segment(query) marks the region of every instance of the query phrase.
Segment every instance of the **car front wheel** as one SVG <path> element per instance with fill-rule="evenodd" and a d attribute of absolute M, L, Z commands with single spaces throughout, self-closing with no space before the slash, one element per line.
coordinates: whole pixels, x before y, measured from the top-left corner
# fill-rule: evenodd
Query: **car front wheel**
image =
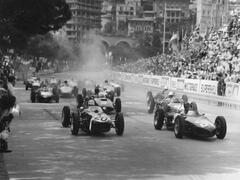
<path fill-rule="evenodd" d="M 161 130 L 164 123 L 164 113 L 163 109 L 157 109 L 154 116 L 154 126 L 156 130 Z"/>
<path fill-rule="evenodd" d="M 61 120 L 62 122 L 62 126 L 64 127 L 68 127 L 70 124 L 70 108 L 68 106 L 64 106 L 62 112 Z"/>
<path fill-rule="evenodd" d="M 215 121 L 216 131 L 216 135 L 218 139 L 224 139 L 226 135 L 227 129 L 226 121 L 224 117 L 222 116 L 218 116 Z"/>
<path fill-rule="evenodd" d="M 118 136 L 122 136 L 124 131 L 124 118 L 122 113 L 117 113 L 115 119 L 115 129 L 116 133 Z"/>

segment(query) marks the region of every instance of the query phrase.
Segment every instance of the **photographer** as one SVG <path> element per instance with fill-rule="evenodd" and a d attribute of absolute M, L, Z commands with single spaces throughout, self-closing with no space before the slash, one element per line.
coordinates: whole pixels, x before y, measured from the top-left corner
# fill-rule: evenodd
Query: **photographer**
<path fill-rule="evenodd" d="M 10 128 L 10 124 L 13 118 L 12 110 L 16 102 L 16 97 L 14 96 L 12 91 L 8 87 L 7 81 L 5 81 L 3 77 L 1 77 L 0 84 L 0 151 L 3 152 L 8 152 L 8 143 L 7 141 L 9 136 Z"/>

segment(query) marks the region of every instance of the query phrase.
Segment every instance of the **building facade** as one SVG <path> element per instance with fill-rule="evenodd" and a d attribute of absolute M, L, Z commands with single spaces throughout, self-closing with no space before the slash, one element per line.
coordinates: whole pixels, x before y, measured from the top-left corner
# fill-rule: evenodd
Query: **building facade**
<path fill-rule="evenodd" d="M 224 25 L 228 23 L 228 0 L 198 0 L 197 7 L 197 25 L 198 25 L 200 29 L 200 33 L 202 34 L 206 33 L 206 32 L 208 28 L 212 28 L 217 29 Z"/>
<path fill-rule="evenodd" d="M 236 16 L 240 16 L 240 0 L 229 0 L 229 13 L 230 17 L 233 16 L 238 15 Z"/>
<path fill-rule="evenodd" d="M 153 33 L 154 29 L 154 23 L 155 23 L 154 19 L 150 17 L 151 18 L 144 17 L 146 18 L 133 18 L 128 21 L 128 35 L 130 36 L 137 32 L 150 33 L 150 34 Z"/>
<path fill-rule="evenodd" d="M 82 40 L 84 40 L 86 33 L 91 29 L 100 29 L 101 27 L 101 16 L 102 4 L 102 0 L 66 0 L 71 10 L 72 14 L 72 18 L 71 20 L 67 22 L 66 26 L 64 28 L 66 32 L 66 35 L 69 40 L 73 42 L 78 42 Z"/>
<path fill-rule="evenodd" d="M 154 10 L 157 14 L 157 17 L 164 17 L 164 12 L 166 12 L 166 21 L 170 23 L 177 23 L 181 21 L 182 19 L 187 18 L 188 18 L 190 14 L 189 13 L 190 0 L 154 0 L 154 7 L 153 5 Z"/>

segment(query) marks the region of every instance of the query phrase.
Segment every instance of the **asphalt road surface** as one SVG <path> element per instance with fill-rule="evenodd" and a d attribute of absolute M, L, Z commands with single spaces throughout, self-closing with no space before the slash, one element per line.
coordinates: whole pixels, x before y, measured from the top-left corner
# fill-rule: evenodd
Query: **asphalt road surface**
<path fill-rule="evenodd" d="M 145 97 L 146 99 L 145 90 L 132 86 L 128 86 L 122 95 L 123 109 L 125 120 L 125 131 L 123 137 L 117 137 L 114 128 L 108 133 L 96 136 L 89 136 L 81 132 L 76 136 L 70 135 L 70 128 L 61 128 L 60 117 L 61 111 L 64 105 L 71 104 L 75 104 L 75 99 L 60 99 L 60 103 L 44 104 L 30 103 L 30 91 L 25 91 L 22 84 L 18 84 L 15 90 L 21 107 L 22 113 L 20 118 L 16 117 L 12 125 L 12 132 L 9 143 L 9 147 L 13 152 L 4 155 L 5 163 L 8 173 L 10 179 L 15 180 L 66 180 L 89 179 L 103 180 L 108 179 L 165 179 L 175 180 L 182 179 L 186 180 L 219 179 L 240 179 L 240 126 L 239 111 L 218 106 L 202 102 L 198 104 L 200 111 L 214 118 L 218 115 L 222 115 L 226 118 L 228 126 L 227 137 L 223 140 L 219 140 L 215 138 L 205 139 L 197 139 L 189 137 L 185 137 L 182 139 L 176 139 L 173 132 L 164 129 L 160 131 L 155 130 L 153 126 L 153 115 L 146 113 Z M 56 75 L 59 77 L 65 77 L 65 75 Z"/>

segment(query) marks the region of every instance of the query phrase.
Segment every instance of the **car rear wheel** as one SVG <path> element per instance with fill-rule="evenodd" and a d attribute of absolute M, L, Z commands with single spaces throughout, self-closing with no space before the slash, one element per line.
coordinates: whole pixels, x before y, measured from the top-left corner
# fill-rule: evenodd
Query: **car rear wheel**
<path fill-rule="evenodd" d="M 115 106 L 116 112 L 121 112 L 121 99 L 120 98 L 116 98 L 115 102 Z"/>
<path fill-rule="evenodd" d="M 117 113 L 115 119 L 115 129 L 116 133 L 118 136 L 122 136 L 124 131 L 124 118 L 122 113 Z"/>
<path fill-rule="evenodd" d="M 81 108 L 79 107 L 83 106 L 84 100 L 83 101 L 83 96 L 80 94 L 79 93 L 76 97 L 77 104 L 77 108 Z"/>
<path fill-rule="evenodd" d="M 0 150 L 5 151 L 9 150 L 8 149 L 8 142 L 2 139 L 1 141 L 0 139 Z"/>
<path fill-rule="evenodd" d="M 62 112 L 61 120 L 62 122 L 62 126 L 64 127 L 68 127 L 70 124 L 70 108 L 68 106 L 64 106 Z"/>
<path fill-rule="evenodd" d="M 117 96 L 120 96 L 121 94 L 121 90 L 119 86 L 118 88 L 117 86 L 116 91 Z"/>
<path fill-rule="evenodd" d="M 216 135 L 218 139 L 224 139 L 226 135 L 227 129 L 226 121 L 224 117 L 222 116 L 218 116 L 215 121 L 216 131 Z"/>
<path fill-rule="evenodd" d="M 114 92 L 112 91 L 111 90 L 108 94 L 109 99 L 113 102 L 114 102 Z"/>
<path fill-rule="evenodd" d="M 36 96 L 34 92 L 31 92 L 31 102 L 34 103 L 35 103 L 36 97 L 34 96 Z"/>
<path fill-rule="evenodd" d="M 74 87 L 72 93 L 75 97 L 78 95 L 78 88 L 76 87 Z"/>
<path fill-rule="evenodd" d="M 153 93 L 149 91 L 147 94 L 147 107 L 148 113 L 153 113 L 155 105 L 154 99 L 152 94 Z"/>
<path fill-rule="evenodd" d="M 25 88 L 26 92 L 28 89 L 28 85 L 26 83 Z"/>
<path fill-rule="evenodd" d="M 181 116 L 177 116 L 179 117 L 176 117 L 174 125 L 174 133 L 176 138 L 182 138 L 184 133 L 184 120 Z"/>
<path fill-rule="evenodd" d="M 72 115 L 71 130 L 72 135 L 78 135 L 79 128 L 80 128 L 78 116 L 77 114 L 73 113 Z"/>
<path fill-rule="evenodd" d="M 87 92 L 86 88 L 83 88 L 82 90 L 82 94 L 83 98 L 86 98 L 87 94 Z"/>
<path fill-rule="evenodd" d="M 157 110 L 156 111 L 154 117 L 154 126 L 156 130 L 161 130 L 164 123 L 164 115 L 165 117 L 163 109 L 159 109 Z"/>

